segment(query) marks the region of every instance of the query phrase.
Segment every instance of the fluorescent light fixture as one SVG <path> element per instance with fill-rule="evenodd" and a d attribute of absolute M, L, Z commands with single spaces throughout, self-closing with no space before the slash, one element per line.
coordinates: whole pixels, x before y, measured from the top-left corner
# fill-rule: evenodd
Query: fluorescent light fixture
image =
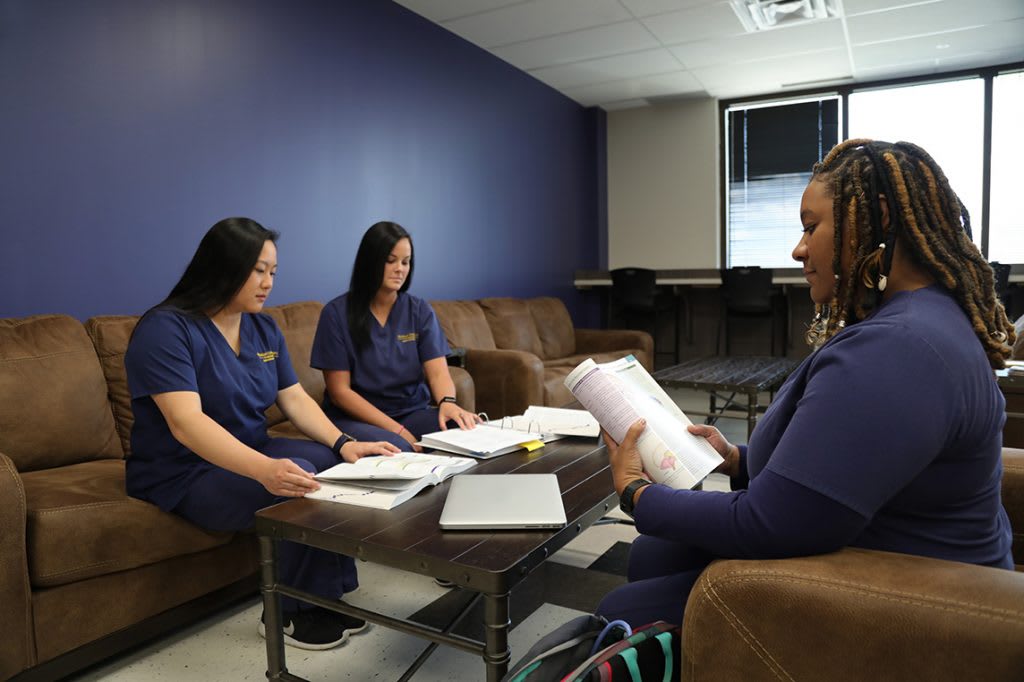
<path fill-rule="evenodd" d="M 755 32 L 837 17 L 841 15 L 840 0 L 730 0 L 730 3 L 747 32 Z"/>

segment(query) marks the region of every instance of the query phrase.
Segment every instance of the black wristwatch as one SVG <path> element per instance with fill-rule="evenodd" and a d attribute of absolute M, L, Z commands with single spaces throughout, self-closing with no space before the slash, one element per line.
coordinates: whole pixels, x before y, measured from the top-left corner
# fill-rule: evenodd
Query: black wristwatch
<path fill-rule="evenodd" d="M 638 478 L 627 484 L 620 497 L 620 509 L 632 518 L 634 511 L 634 500 L 636 492 L 641 488 L 651 484 L 652 482 L 646 479 Z"/>
<path fill-rule="evenodd" d="M 336 455 L 340 457 L 341 455 L 341 451 L 344 445 L 349 442 L 354 442 L 356 439 L 344 433 L 342 433 L 331 448 Z"/>
<path fill-rule="evenodd" d="M 439 408 L 442 403 L 456 403 L 456 398 L 453 396 L 445 396 L 437 402 Z"/>

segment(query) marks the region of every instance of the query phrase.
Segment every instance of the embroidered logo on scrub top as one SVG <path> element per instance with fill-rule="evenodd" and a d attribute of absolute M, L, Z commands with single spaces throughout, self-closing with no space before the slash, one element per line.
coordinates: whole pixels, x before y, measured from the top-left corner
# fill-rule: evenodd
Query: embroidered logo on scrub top
<path fill-rule="evenodd" d="M 257 352 L 256 355 L 265 363 L 273 361 L 277 359 L 280 354 L 276 351 L 266 351 L 262 352 Z"/>
<path fill-rule="evenodd" d="M 397 340 L 401 343 L 405 343 L 412 342 L 416 341 L 417 337 L 417 333 L 414 332 L 406 334 L 401 334 L 397 336 Z"/>

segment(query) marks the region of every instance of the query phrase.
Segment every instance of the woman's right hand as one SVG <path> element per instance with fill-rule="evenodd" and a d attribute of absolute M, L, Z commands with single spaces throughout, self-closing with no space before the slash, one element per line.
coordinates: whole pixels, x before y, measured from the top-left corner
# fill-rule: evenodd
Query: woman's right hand
<path fill-rule="evenodd" d="M 301 497 L 307 493 L 318 490 L 321 486 L 314 478 L 313 474 L 307 472 L 289 459 L 276 459 L 268 457 L 257 479 L 269 492 L 277 496 L 292 497 Z"/>
<path fill-rule="evenodd" d="M 706 438 L 709 443 L 718 454 L 723 457 L 724 462 L 715 469 L 715 473 L 721 473 L 733 477 L 739 474 L 740 456 L 738 446 L 729 443 L 717 428 L 707 425 L 691 425 L 687 427 L 688 433 Z"/>

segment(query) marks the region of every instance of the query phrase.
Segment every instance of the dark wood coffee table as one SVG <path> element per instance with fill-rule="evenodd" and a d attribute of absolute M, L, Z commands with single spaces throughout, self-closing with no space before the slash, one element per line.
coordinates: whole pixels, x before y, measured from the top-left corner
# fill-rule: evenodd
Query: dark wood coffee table
<path fill-rule="evenodd" d="M 605 450 L 595 439 L 561 439 L 533 453 L 522 451 L 484 461 L 462 475 L 520 473 L 553 473 L 557 476 L 568 523 L 563 529 L 527 531 L 442 531 L 438 524 L 450 481 L 440 484 L 392 510 L 385 511 L 329 502 L 301 499 L 288 501 L 257 512 L 255 524 L 261 552 L 261 588 L 264 598 L 269 680 L 303 680 L 286 670 L 279 595 L 285 595 L 430 640 L 432 644 L 401 679 L 407 679 L 439 643 L 480 655 L 486 664 L 486 680 L 496 682 L 507 672 L 511 655 L 508 645 L 510 591 L 551 555 L 599 519 L 617 503 Z M 459 618 L 443 630 L 359 608 L 343 601 L 327 600 L 277 582 L 276 547 L 279 540 L 289 540 L 435 578 L 449 579 L 464 589 L 479 592 L 484 602 L 484 643 L 451 633 Z"/>
<path fill-rule="evenodd" d="M 708 392 L 710 396 L 709 412 L 697 412 L 687 411 L 688 415 L 708 417 L 708 424 L 719 418 L 745 418 L 748 424 L 748 439 L 753 430 L 763 406 L 759 405 L 759 393 L 772 392 L 779 388 L 788 376 L 799 365 L 797 361 L 779 357 L 752 356 L 698 358 L 655 372 L 652 377 L 663 387 L 674 388 L 690 388 Z M 739 416 L 728 413 L 739 405 L 734 399 L 737 393 L 748 396 L 746 408 Z M 719 407 L 717 401 L 720 396 L 725 402 Z M 729 392 L 729 396 L 718 395 Z"/>

